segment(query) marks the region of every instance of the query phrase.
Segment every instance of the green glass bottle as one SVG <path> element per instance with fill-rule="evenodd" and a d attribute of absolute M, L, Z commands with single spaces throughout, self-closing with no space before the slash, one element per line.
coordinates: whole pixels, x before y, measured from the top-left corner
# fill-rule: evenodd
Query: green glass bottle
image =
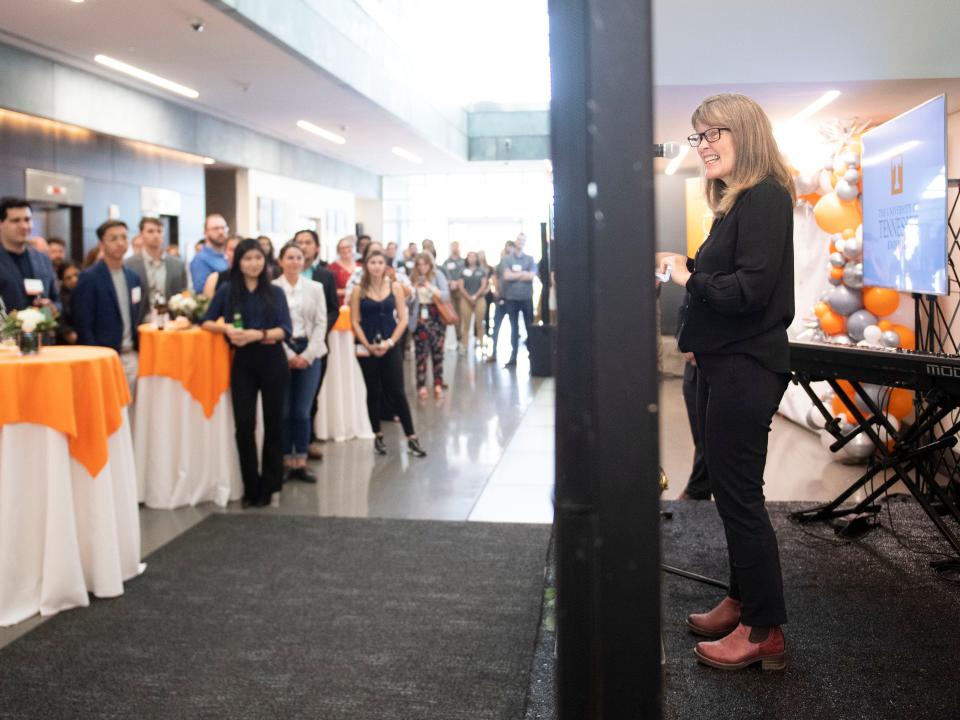
<path fill-rule="evenodd" d="M 244 329 L 243 319 L 242 318 L 241 313 L 238 311 L 233 314 L 233 327 L 237 329 Z"/>

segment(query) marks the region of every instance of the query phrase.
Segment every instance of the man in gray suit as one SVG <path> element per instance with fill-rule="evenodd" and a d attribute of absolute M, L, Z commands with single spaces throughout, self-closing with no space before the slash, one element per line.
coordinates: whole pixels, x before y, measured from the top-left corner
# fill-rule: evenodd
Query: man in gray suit
<path fill-rule="evenodd" d="M 156 303 L 159 296 L 166 300 L 188 288 L 188 276 L 184 262 L 179 258 L 163 252 L 164 235 L 162 222 L 155 218 L 145 217 L 140 221 L 139 228 L 143 241 L 142 251 L 127 259 L 124 264 L 140 276 L 141 284 L 145 291 L 145 302 L 141 302 L 141 316 L 137 322 L 144 321 L 150 310 Z"/>

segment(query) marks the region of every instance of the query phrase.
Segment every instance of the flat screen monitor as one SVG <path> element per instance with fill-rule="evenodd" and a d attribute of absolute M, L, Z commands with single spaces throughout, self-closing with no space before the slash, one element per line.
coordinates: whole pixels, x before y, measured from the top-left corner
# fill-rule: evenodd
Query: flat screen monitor
<path fill-rule="evenodd" d="M 899 291 L 932 295 L 947 294 L 947 189 L 946 166 L 946 97 L 941 95 L 863 134 L 862 143 L 863 268 L 865 285 L 891 288 Z"/>

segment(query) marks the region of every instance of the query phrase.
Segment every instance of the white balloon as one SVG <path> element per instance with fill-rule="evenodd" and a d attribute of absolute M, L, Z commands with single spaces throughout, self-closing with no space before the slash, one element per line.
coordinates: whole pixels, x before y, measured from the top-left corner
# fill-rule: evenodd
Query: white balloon
<path fill-rule="evenodd" d="M 831 340 L 834 344 L 843 345 L 852 345 L 853 343 L 849 336 L 845 334 L 839 334 L 837 335 L 831 336 Z"/>
<path fill-rule="evenodd" d="M 823 169 L 832 172 L 834 166 L 835 158 L 832 154 L 826 158 L 823 165 Z"/>
<path fill-rule="evenodd" d="M 842 252 L 847 258 L 856 259 L 862 254 L 863 243 L 861 239 L 855 237 L 845 240 Z"/>
<path fill-rule="evenodd" d="M 851 168 L 855 168 L 860 166 L 860 155 L 857 153 L 852 151 L 848 151 L 842 155 L 842 161 Z"/>
<path fill-rule="evenodd" d="M 845 240 L 841 237 L 833 241 L 834 246 L 839 253 L 844 253 L 844 248 Z"/>
<path fill-rule="evenodd" d="M 822 414 L 815 406 L 811 406 L 806 417 L 806 423 L 809 428 L 815 431 L 818 431 L 823 429 L 826 423 L 826 421 Z"/>
<path fill-rule="evenodd" d="M 840 179 L 836 185 L 835 191 L 840 199 L 846 201 L 851 201 L 857 198 L 859 191 L 855 184 L 851 184 L 844 179 Z"/>
<path fill-rule="evenodd" d="M 860 174 L 859 171 L 851 167 L 845 174 L 843 178 L 845 181 L 851 184 L 857 184 L 860 178 Z"/>
<path fill-rule="evenodd" d="M 863 337 L 866 342 L 873 345 L 880 344 L 881 337 L 883 332 L 878 325 L 873 324 L 864 328 L 863 333 Z"/>

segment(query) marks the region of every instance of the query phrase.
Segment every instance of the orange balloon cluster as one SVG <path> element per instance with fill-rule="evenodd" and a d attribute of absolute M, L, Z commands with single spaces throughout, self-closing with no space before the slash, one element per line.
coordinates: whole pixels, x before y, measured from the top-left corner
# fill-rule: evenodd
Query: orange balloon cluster
<path fill-rule="evenodd" d="M 914 392 L 903 388 L 892 388 L 881 393 L 878 404 L 882 412 L 889 414 L 901 422 L 912 412 L 914 405 Z M 839 396 L 834 396 L 831 406 L 834 416 L 844 418 L 849 424 L 855 424 L 856 420 L 843 401 Z M 852 401 L 858 397 L 850 383 L 844 380 L 839 380 L 838 384 L 841 389 L 842 394 Z M 867 412 L 861 413 L 866 416 Z"/>

